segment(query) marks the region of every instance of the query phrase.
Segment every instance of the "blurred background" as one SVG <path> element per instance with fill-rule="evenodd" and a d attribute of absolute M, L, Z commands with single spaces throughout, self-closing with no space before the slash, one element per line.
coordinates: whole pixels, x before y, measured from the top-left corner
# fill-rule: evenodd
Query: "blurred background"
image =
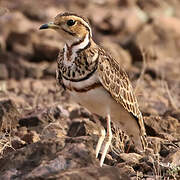
<path fill-rule="evenodd" d="M 63 37 L 59 36 L 56 32 L 51 30 L 39 31 L 39 25 L 52 21 L 57 14 L 66 11 L 74 12 L 88 18 L 92 26 L 93 34 L 93 38 L 95 42 L 110 52 L 126 70 L 131 80 L 140 105 L 142 112 L 145 117 L 146 128 L 148 136 L 153 137 L 162 145 L 157 151 L 160 152 L 163 158 L 167 157 L 172 150 L 171 148 L 162 148 L 166 141 L 174 142 L 178 148 L 180 133 L 180 10 L 180 0 L 165 0 L 161 1 L 155 0 L 47 0 L 43 1 L 31 0 L 0 0 L 0 99 L 10 99 L 13 103 L 18 112 L 15 113 L 16 119 L 12 124 L 14 128 L 20 128 L 22 133 L 14 135 L 23 139 L 25 145 L 20 141 L 12 148 L 17 149 L 38 141 L 43 138 L 42 134 L 42 128 L 52 122 L 64 118 L 67 120 L 61 122 L 65 128 L 62 133 L 68 134 L 71 130 L 70 136 L 86 135 L 77 130 L 77 124 L 71 127 L 73 120 L 81 119 L 91 117 L 90 112 L 85 112 L 78 106 L 67 103 L 68 95 L 62 91 L 61 87 L 57 87 L 55 78 L 56 64 L 56 60 L 59 50 L 63 48 Z M 9 117 L 4 117 L 1 121 L 1 130 L 7 129 L 6 121 Z M 48 115 L 45 119 L 44 112 Z M 178 150 L 174 147 L 173 151 Z M 0 107 L 4 105 L 0 103 Z"/>

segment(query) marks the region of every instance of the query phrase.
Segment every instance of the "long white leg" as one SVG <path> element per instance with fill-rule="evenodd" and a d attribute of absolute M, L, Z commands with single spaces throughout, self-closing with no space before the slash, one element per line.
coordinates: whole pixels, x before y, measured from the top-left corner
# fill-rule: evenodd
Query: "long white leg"
<path fill-rule="evenodd" d="M 111 119 L 109 114 L 108 113 L 107 120 L 107 137 L 106 135 L 107 140 L 106 140 L 104 148 L 102 152 L 102 155 L 100 161 L 100 166 L 102 167 L 104 160 L 108 150 L 111 143 L 112 138 L 111 123 Z"/>
<path fill-rule="evenodd" d="M 106 133 L 104 128 L 102 126 L 101 129 L 100 134 L 101 132 L 101 134 L 99 138 L 98 142 L 96 146 L 96 158 L 97 158 L 101 148 L 103 142 L 105 138 Z"/>

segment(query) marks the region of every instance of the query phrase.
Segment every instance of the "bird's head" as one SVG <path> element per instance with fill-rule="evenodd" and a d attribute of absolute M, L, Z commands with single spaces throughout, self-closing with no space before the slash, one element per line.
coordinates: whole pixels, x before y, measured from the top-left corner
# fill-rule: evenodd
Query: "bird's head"
<path fill-rule="evenodd" d="M 81 40 L 87 36 L 85 35 L 89 35 L 89 39 L 92 35 L 91 28 L 87 19 L 78 15 L 71 13 L 67 13 L 61 13 L 57 15 L 54 19 L 54 21 L 46 24 L 42 24 L 44 25 L 40 26 L 40 29 L 53 29 L 60 33 L 64 38 L 67 41 L 75 42 Z"/>

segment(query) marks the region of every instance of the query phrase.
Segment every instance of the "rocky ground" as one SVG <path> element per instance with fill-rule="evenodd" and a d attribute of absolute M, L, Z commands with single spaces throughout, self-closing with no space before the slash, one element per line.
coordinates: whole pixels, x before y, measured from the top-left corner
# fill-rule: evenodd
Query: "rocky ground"
<path fill-rule="evenodd" d="M 109 179 L 113 180 L 120 179 L 124 180 L 129 179 L 180 179 L 180 50 L 180 2 L 176 0 L 171 1 L 143 0 L 55 0 L 38 1 L 34 0 L 29 1 L 19 0 L 14 1 L 0 0 L 0 7 L 0 179 L 13 179 L 17 180 L 24 179 L 88 179 Z M 95 158 L 95 148 L 98 138 L 98 130 L 95 120 L 100 119 L 103 125 L 103 119 L 92 114 L 79 105 L 70 103 L 68 95 L 61 88 L 57 87 L 55 79 L 56 59 L 59 49 L 63 47 L 62 38 L 52 31 L 39 31 L 38 29 L 41 24 L 51 21 L 56 14 L 66 11 L 72 11 L 88 17 L 93 27 L 94 40 L 110 52 L 122 65 L 126 70 L 133 84 L 144 118 L 148 137 L 149 147 L 145 154 L 137 154 L 126 135 L 115 133 L 112 146 L 107 156 L 103 167 L 99 168 L 99 160 Z"/>

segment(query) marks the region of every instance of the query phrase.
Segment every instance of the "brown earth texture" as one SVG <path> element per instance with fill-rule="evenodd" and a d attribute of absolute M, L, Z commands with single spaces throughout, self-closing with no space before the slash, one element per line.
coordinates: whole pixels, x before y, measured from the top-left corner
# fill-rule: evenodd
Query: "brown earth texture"
<path fill-rule="evenodd" d="M 52 180 L 56 179 L 69 180 L 129 180 L 142 179 L 153 180 L 180 179 L 180 10 L 180 1 L 176 0 L 80 0 L 47 0 L 43 1 L 31 0 L 0 0 L 0 180 L 19 180 L 24 179 L 37 180 Z M 148 145 L 146 152 L 141 154 L 137 153 L 130 139 L 122 132 L 115 127 L 113 129 L 113 140 L 103 166 L 99 167 L 99 159 L 95 159 L 95 149 L 98 138 L 98 132 L 97 119 L 105 127 L 104 118 L 91 114 L 87 109 L 69 101 L 69 96 L 62 88 L 57 86 L 55 78 L 56 60 L 59 49 L 63 48 L 63 38 L 51 30 L 39 31 L 39 25 L 52 21 L 57 14 L 66 11 L 74 12 L 87 17 L 92 25 L 94 41 L 109 51 L 126 70 L 132 82 L 144 118 L 147 135 Z"/>

